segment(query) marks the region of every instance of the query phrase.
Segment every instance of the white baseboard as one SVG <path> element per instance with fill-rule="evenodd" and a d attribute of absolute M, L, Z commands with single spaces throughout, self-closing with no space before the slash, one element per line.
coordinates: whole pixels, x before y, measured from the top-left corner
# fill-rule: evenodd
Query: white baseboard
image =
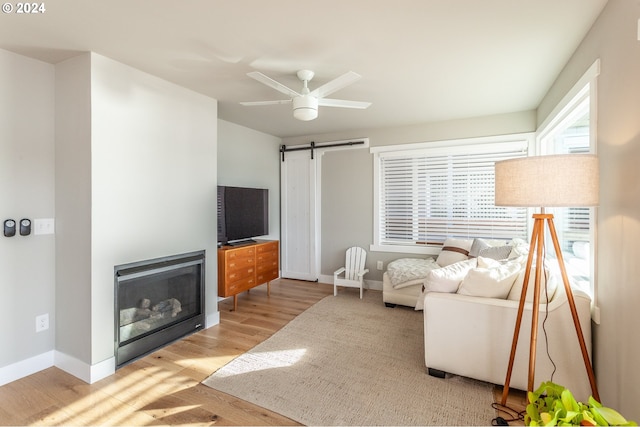
<path fill-rule="evenodd" d="M 12 364 L 4 367 L 0 368 L 0 386 L 30 375 L 53 366 L 54 366 L 54 352 L 53 350 Z"/>
<path fill-rule="evenodd" d="M 90 365 L 75 358 L 58 351 L 55 351 L 55 366 L 76 377 L 90 384 L 94 383 L 115 373 L 115 357 L 112 357 L 93 365 Z"/>
<path fill-rule="evenodd" d="M 44 353 L 0 368 L 0 386 L 17 380 L 54 366 L 59 368 L 72 375 L 90 384 L 91 384 L 115 373 L 115 358 L 111 358 L 94 365 L 89 365 L 63 353 L 53 350 Z"/>
<path fill-rule="evenodd" d="M 383 289 L 382 281 L 372 280 L 366 280 L 365 278 L 365 289 L 369 289 L 382 291 Z M 320 284 L 321 283 L 333 284 L 333 276 L 331 275 L 320 275 L 319 280 Z"/>
<path fill-rule="evenodd" d="M 93 365 L 88 364 L 64 353 L 56 350 L 52 350 L 41 354 L 0 368 L 0 386 L 7 384 L 46 369 L 54 366 L 78 378 L 87 383 L 92 384 L 115 373 L 116 362 L 114 357 L 112 357 Z M 220 323 L 220 312 L 216 312 L 206 315 L 205 329 Z"/>

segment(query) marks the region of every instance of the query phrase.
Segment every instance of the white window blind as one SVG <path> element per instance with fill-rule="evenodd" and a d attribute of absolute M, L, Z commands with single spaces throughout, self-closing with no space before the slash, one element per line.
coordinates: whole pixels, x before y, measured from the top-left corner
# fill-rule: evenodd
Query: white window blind
<path fill-rule="evenodd" d="M 378 203 L 377 246 L 440 246 L 447 237 L 510 239 L 516 237 L 527 239 L 527 208 L 496 207 L 494 203 L 494 165 L 496 161 L 527 155 L 527 140 L 507 143 L 461 145 L 428 149 L 382 152 L 378 154 Z"/>

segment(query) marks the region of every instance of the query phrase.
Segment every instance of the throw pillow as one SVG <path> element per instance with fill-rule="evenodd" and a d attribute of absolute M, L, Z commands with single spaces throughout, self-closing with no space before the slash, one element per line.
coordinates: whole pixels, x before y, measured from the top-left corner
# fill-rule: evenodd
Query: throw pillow
<path fill-rule="evenodd" d="M 512 247 L 508 245 L 500 246 L 489 247 L 482 249 L 479 253 L 478 257 L 490 258 L 496 260 L 500 260 L 507 259 L 512 251 Z"/>
<path fill-rule="evenodd" d="M 449 238 L 445 240 L 442 249 L 435 262 L 442 268 L 460 261 L 467 260 L 473 241 L 472 239 L 459 239 Z"/>
<path fill-rule="evenodd" d="M 469 270 L 477 266 L 477 259 L 470 259 L 451 264 L 446 267 L 432 270 L 427 274 L 424 283 L 424 293 L 431 292 L 436 292 L 455 293 Z"/>
<path fill-rule="evenodd" d="M 482 250 L 489 248 L 491 246 L 486 241 L 480 238 L 475 238 L 469 251 L 469 258 L 477 258 Z"/>
<path fill-rule="evenodd" d="M 521 264 L 517 261 L 511 261 L 504 263 L 499 262 L 490 258 L 478 257 L 478 267 L 471 269 L 462 281 L 458 290 L 458 293 L 463 295 L 505 299 L 508 295 L 514 282 L 518 276 L 521 269 Z"/>
<path fill-rule="evenodd" d="M 547 286 L 547 290 L 550 301 L 551 300 L 556 291 L 558 285 L 554 276 L 550 276 L 550 271 L 546 266 L 543 270 L 540 282 L 540 300 L 542 303 L 546 302 L 545 286 Z M 524 277 L 526 269 L 522 268 L 511 289 L 506 299 L 519 301 L 521 296 L 524 282 Z M 532 265 L 527 287 L 526 302 L 533 302 L 535 279 L 535 265 Z"/>
<path fill-rule="evenodd" d="M 529 250 L 530 245 L 524 240 L 519 238 L 515 238 L 511 241 L 510 245 L 512 249 L 510 254 L 508 258 L 515 258 L 523 256 L 526 258 L 528 256 Z"/>
<path fill-rule="evenodd" d="M 456 293 L 460 283 L 467 273 L 469 269 L 473 268 L 477 266 L 477 259 L 469 259 L 452 264 L 446 267 L 435 269 L 430 271 L 425 279 L 422 287 L 422 291 L 418 298 L 415 308 L 415 310 L 424 310 L 424 299 L 428 292 Z"/>

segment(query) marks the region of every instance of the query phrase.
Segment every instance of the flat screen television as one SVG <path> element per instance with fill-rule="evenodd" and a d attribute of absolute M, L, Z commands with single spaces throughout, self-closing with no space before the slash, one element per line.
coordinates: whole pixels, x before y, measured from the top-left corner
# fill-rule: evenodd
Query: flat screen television
<path fill-rule="evenodd" d="M 217 186 L 218 235 L 218 243 L 223 244 L 241 244 L 251 242 L 253 238 L 269 234 L 268 203 L 268 189 L 225 186 Z"/>

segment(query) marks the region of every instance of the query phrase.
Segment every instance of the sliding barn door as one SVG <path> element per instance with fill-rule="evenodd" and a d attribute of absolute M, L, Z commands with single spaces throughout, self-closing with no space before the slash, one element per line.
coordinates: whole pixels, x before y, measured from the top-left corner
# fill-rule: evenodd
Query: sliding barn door
<path fill-rule="evenodd" d="M 287 278 L 312 281 L 317 281 L 319 277 L 319 253 L 317 245 L 316 231 L 317 227 L 316 204 L 317 182 L 316 171 L 317 164 L 315 159 L 311 159 L 311 154 L 309 150 L 287 152 L 281 166 L 281 259 L 282 277 Z"/>

